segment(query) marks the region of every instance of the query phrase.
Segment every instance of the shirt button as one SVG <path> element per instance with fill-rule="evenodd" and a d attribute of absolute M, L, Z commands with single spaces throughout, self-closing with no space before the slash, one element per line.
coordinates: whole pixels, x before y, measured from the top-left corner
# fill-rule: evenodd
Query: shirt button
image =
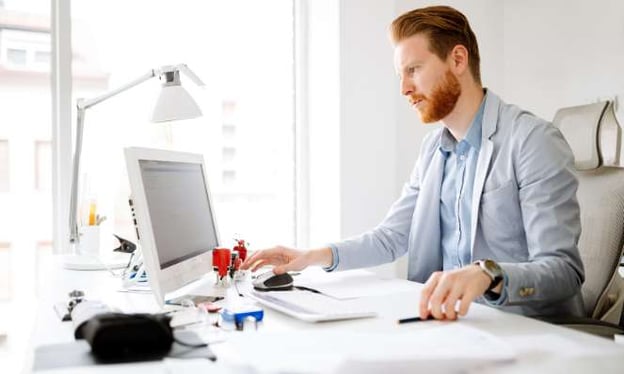
<path fill-rule="evenodd" d="M 466 160 L 465 159 L 465 154 L 464 156 L 463 154 L 459 156 L 459 159 L 462 161 Z"/>

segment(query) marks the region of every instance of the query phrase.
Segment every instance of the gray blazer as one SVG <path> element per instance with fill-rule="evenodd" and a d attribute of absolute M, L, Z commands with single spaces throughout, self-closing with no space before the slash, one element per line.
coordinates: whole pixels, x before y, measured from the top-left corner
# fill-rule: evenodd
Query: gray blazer
<path fill-rule="evenodd" d="M 573 158 L 570 148 L 558 130 L 549 123 L 515 106 L 504 103 L 492 92 L 486 91 L 482 128 L 482 146 L 478 157 L 472 203 L 472 218 L 471 235 L 471 252 L 473 261 L 488 258 L 499 262 L 507 277 L 507 296 L 499 308 L 526 315 L 545 315 L 562 314 L 583 315 L 583 306 L 580 288 L 584 278 L 584 270 L 577 246 L 581 230 L 578 204 L 576 199 L 577 181 L 573 173 Z M 418 161 L 398 200 L 394 203 L 384 220 L 374 229 L 359 236 L 333 244 L 338 256 L 337 270 L 372 266 L 392 261 L 409 252 L 408 279 L 424 283 L 434 271 L 442 270 L 442 257 L 440 241 L 440 192 L 444 161 L 438 148 L 442 129 L 428 133 L 423 142 Z"/>

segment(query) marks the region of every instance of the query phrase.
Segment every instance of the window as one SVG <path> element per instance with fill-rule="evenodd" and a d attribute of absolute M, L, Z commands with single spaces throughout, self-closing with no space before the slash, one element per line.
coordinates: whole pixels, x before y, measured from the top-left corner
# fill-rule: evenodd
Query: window
<path fill-rule="evenodd" d="M 26 50 L 20 49 L 8 48 L 7 51 L 7 59 L 10 64 L 19 65 L 26 65 Z"/>
<path fill-rule="evenodd" d="M 36 265 L 38 260 L 36 248 L 39 241 L 52 241 L 52 201 L 51 194 L 38 193 L 35 186 L 51 186 L 51 174 L 37 171 L 35 143 L 50 143 L 52 122 L 49 63 L 36 55 L 37 51 L 50 52 L 50 0 L 6 0 L 0 10 L 0 102 L 0 301 L 0 313 L 8 323 L 4 324 L 10 343 L 3 346 L 8 350 L 0 353 L 0 366 L 3 372 L 22 372 L 28 341 L 34 322 L 32 315 L 35 305 L 35 293 Z"/>
<path fill-rule="evenodd" d="M 8 192 L 10 188 L 10 174 L 9 145 L 7 140 L 0 140 L 0 192 Z"/>
<path fill-rule="evenodd" d="M 259 247 L 279 242 L 294 244 L 295 233 L 294 214 L 294 101 L 293 1 L 275 1 L 240 0 L 211 2 L 183 0 L 147 1 L 100 0 L 72 3 L 72 44 L 80 62 L 74 61 L 74 97 L 93 97 L 131 81 L 153 68 L 168 64 L 186 63 L 207 85 L 200 90 L 185 75 L 181 76 L 182 84 L 198 102 L 204 114 L 201 118 L 177 123 L 153 124 L 146 122 L 160 86 L 156 80 L 146 82 L 90 109 L 86 114 L 81 177 L 82 201 L 95 197 L 108 219 L 102 229 L 135 238 L 126 201 L 129 193 L 122 148 L 132 146 L 173 149 L 203 154 L 208 168 L 208 176 L 223 245 L 231 246 L 237 234 Z M 110 19 L 115 19 L 115 27 L 110 27 Z M 144 14 L 150 8 L 149 17 Z"/>
<path fill-rule="evenodd" d="M 30 11 L 6 11 L 0 7 L 0 11 L 4 14 L 2 25 L 0 27 L 0 49 L 1 63 L 10 69 L 28 73 L 45 71 L 49 70 L 50 58 L 50 44 L 49 17 L 38 15 L 34 12 Z"/>

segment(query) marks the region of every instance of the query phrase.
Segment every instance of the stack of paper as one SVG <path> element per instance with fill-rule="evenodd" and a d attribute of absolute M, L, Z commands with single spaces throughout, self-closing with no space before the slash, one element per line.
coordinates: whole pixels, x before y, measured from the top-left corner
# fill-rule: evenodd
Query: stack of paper
<path fill-rule="evenodd" d="M 241 334 L 234 336 L 225 344 L 229 346 L 227 350 L 238 357 L 238 362 L 246 366 L 255 368 L 260 372 L 296 372 L 300 373 L 335 372 L 353 372 L 364 373 L 382 372 L 393 373 L 429 371 L 438 373 L 466 371 L 512 361 L 516 356 L 515 351 L 501 340 L 490 334 L 456 323 L 421 330 L 377 332 L 372 333 L 343 331 L 307 331 L 303 334 L 299 332 Z"/>

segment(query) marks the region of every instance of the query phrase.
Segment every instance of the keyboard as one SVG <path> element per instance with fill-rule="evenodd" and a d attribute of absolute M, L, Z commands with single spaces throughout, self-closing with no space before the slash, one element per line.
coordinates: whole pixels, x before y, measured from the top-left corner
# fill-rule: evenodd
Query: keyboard
<path fill-rule="evenodd" d="M 264 292 L 255 290 L 249 295 L 254 299 L 263 305 L 304 321 L 314 322 L 372 317 L 378 315 L 372 309 L 353 304 L 353 300 L 339 300 L 323 294 L 300 290 L 286 291 L 274 291 Z"/>

